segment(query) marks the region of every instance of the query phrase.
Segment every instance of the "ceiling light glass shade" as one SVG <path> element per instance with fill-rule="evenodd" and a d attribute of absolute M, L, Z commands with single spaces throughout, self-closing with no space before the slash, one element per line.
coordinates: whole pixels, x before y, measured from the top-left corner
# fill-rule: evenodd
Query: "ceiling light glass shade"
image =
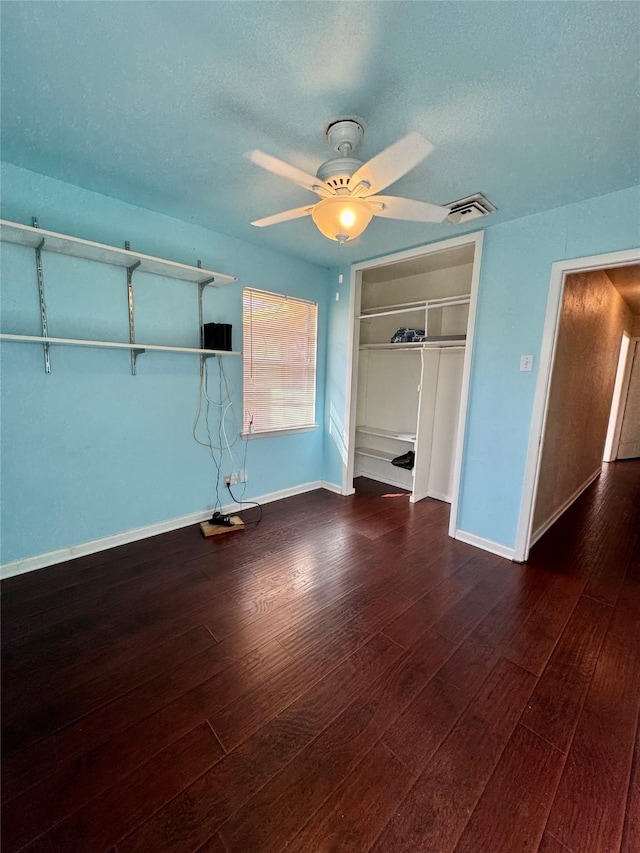
<path fill-rule="evenodd" d="M 349 197 L 332 197 L 324 199 L 315 205 L 312 211 L 312 219 L 321 233 L 328 238 L 342 243 L 356 238 L 365 230 L 372 218 L 373 212 L 369 204 L 364 199 Z"/>

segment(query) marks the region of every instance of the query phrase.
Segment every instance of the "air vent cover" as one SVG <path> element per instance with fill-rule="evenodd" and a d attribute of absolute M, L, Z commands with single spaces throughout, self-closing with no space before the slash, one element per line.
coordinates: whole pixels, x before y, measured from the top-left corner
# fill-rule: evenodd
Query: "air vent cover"
<path fill-rule="evenodd" d="M 458 224 L 485 216 L 497 210 L 480 192 L 470 196 L 451 203 L 447 205 L 451 211 L 447 218 L 454 224 Z"/>

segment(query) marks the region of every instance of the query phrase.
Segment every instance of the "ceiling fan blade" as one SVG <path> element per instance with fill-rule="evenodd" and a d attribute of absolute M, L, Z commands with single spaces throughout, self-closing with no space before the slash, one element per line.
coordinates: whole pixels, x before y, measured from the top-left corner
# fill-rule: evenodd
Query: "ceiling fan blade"
<path fill-rule="evenodd" d="M 303 217 L 311 214 L 314 205 L 313 205 L 292 209 L 251 222 L 252 225 L 259 227 L 263 227 Z"/>
<path fill-rule="evenodd" d="M 335 195 L 335 191 L 319 178 L 311 175 L 285 162 L 258 150 L 252 150 L 245 155 L 250 161 L 264 169 L 288 180 L 323 197 Z"/>
<path fill-rule="evenodd" d="M 421 201 L 398 197 L 377 195 L 367 197 L 367 202 L 372 204 L 374 215 L 388 218 L 405 220 L 442 223 L 450 213 L 450 208 Z"/>
<path fill-rule="evenodd" d="M 433 146 L 431 142 L 417 132 L 412 132 L 373 157 L 359 168 L 350 178 L 350 188 L 354 189 L 362 182 L 368 183 L 369 187 L 363 195 L 375 193 L 386 188 L 412 169 L 432 152 Z"/>

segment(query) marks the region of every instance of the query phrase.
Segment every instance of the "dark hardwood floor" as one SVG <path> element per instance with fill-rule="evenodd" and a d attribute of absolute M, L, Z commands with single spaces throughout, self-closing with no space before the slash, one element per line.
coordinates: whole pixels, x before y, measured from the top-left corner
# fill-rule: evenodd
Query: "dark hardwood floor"
<path fill-rule="evenodd" d="M 347 851 L 462 853 L 638 853 L 640 846 L 640 460 L 608 465 L 603 475 L 534 548 L 528 565 L 518 565 L 452 540 L 446 534 L 449 505 L 428 499 L 412 506 L 405 495 L 364 479 L 349 499 L 322 490 L 268 505 L 261 525 L 205 541 L 196 525 L 3 582 L 3 851 L 98 853 L 241 853 Z"/>

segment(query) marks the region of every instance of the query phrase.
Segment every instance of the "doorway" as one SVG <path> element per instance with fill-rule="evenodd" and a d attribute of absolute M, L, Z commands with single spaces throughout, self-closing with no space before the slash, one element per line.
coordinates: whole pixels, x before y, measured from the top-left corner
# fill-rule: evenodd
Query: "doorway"
<path fill-rule="evenodd" d="M 632 363 L 628 357 L 635 355 L 635 339 L 640 331 L 640 253 L 635 250 L 559 263 L 553 265 L 529 448 L 529 454 L 515 559 L 522 562 L 528 558 L 529 549 L 600 474 L 611 421 L 615 419 L 619 445 L 627 402 Z M 628 347 L 622 368 L 619 361 L 626 334 L 633 346 Z M 628 424 L 633 416 L 634 397 L 631 393 Z M 613 391 L 617 384 L 619 393 L 617 402 Z"/>

